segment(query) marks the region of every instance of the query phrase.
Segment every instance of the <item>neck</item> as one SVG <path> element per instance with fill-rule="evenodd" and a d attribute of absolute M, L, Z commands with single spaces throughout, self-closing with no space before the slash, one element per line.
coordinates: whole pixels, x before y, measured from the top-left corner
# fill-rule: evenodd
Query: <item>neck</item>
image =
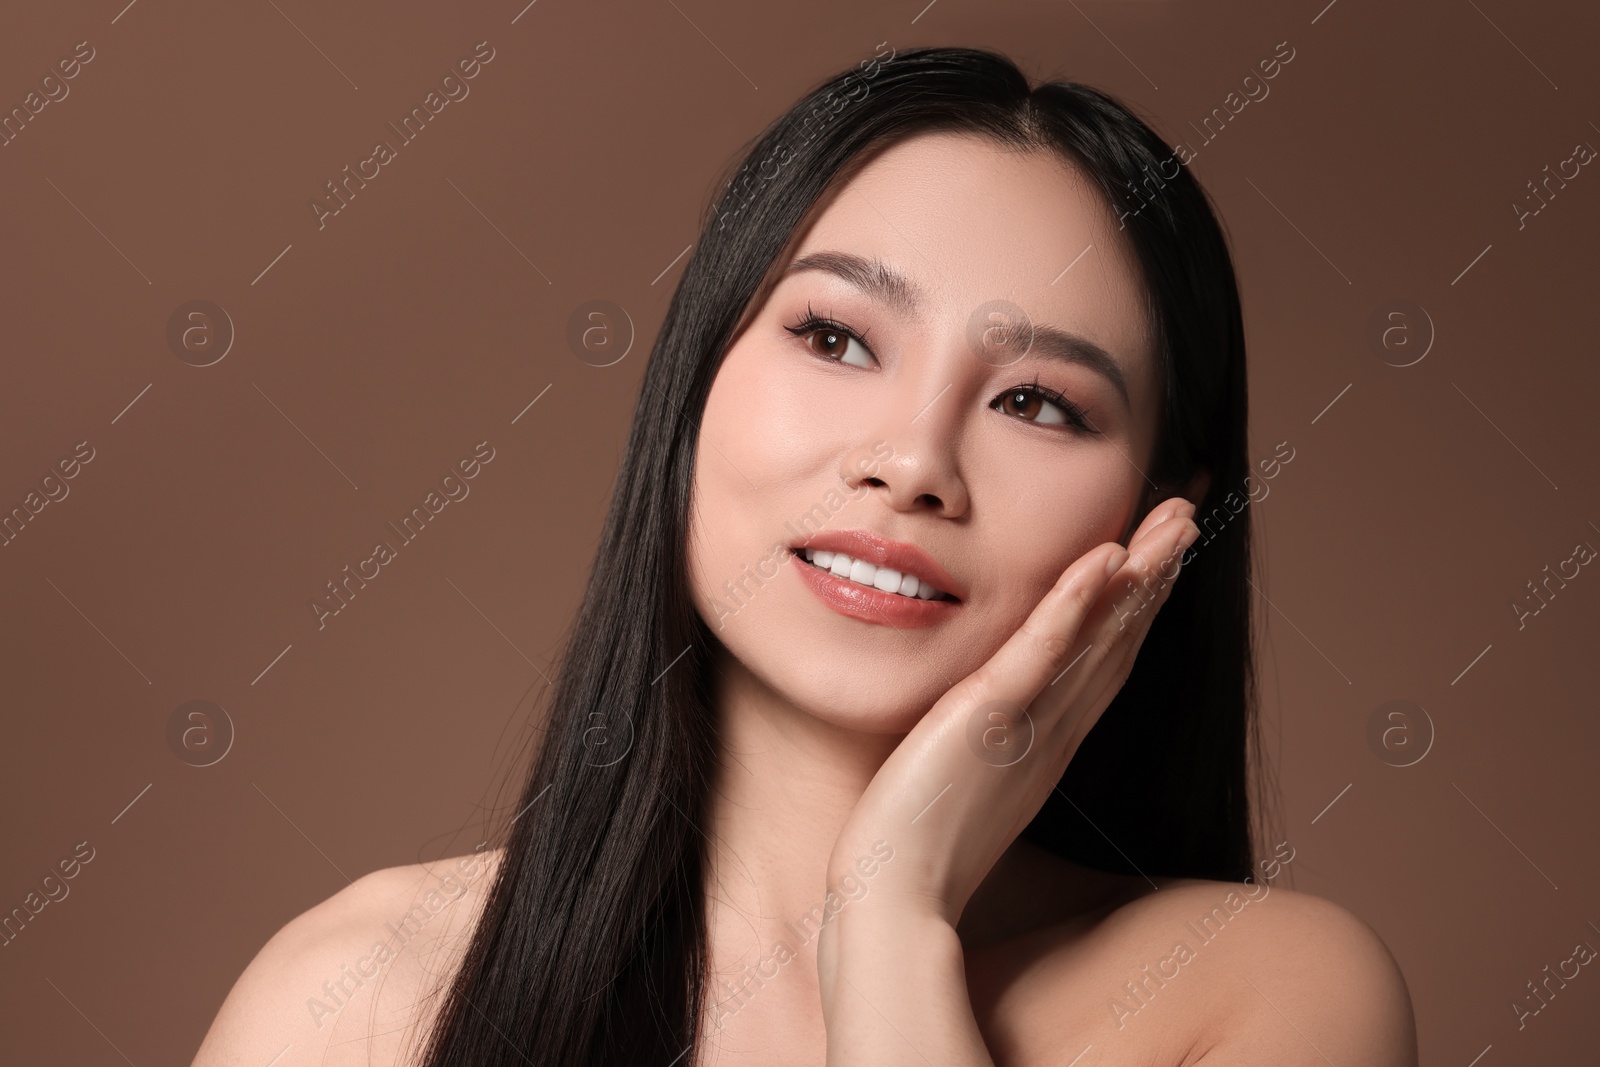
<path fill-rule="evenodd" d="M 715 699 L 719 736 L 718 760 L 710 797 L 709 889 L 714 900 L 743 912 L 758 926 L 770 919 L 773 930 L 821 905 L 825 892 L 824 871 L 838 833 L 866 788 L 903 735 L 862 733 L 830 723 L 791 704 L 729 655 L 722 654 Z"/>
<path fill-rule="evenodd" d="M 714 696 L 719 735 L 718 760 L 709 798 L 706 895 L 713 1001 L 751 1024 L 758 1017 L 820 1006 L 817 993 L 816 940 L 829 890 L 824 877 L 837 835 L 873 777 L 904 735 L 853 731 L 793 705 L 724 651 L 719 657 Z M 1108 891 L 1104 876 L 1053 857 L 1019 838 L 1001 857 L 964 911 L 958 931 L 971 949 L 1050 923 L 1104 900 Z M 852 897 L 835 886 L 835 908 L 849 908 Z M 871 892 L 871 878 L 861 878 L 853 899 Z"/>
<path fill-rule="evenodd" d="M 709 797 L 706 895 L 713 1002 L 742 1017 L 734 1030 L 774 1014 L 794 1018 L 799 1005 L 820 1007 L 817 990 L 816 945 L 826 899 L 825 871 L 838 833 L 873 777 L 904 735 L 856 732 L 828 722 L 790 703 L 723 650 L 716 661 L 715 710 L 718 722 L 718 757 Z"/>

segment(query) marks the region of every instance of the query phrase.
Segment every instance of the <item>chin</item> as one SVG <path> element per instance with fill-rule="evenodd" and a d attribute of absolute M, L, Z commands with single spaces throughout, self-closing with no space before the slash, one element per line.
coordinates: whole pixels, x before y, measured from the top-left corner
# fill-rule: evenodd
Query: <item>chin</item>
<path fill-rule="evenodd" d="M 881 656 L 838 654 L 817 647 L 798 655 L 791 644 L 766 656 L 765 650 L 729 651 L 740 658 L 742 670 L 768 689 L 775 703 L 840 729 L 875 735 L 903 735 L 911 730 L 951 686 L 922 656 L 906 648 L 886 664 Z"/>
<path fill-rule="evenodd" d="M 699 613 L 721 645 L 722 675 L 757 702 L 790 709 L 838 728 L 874 735 L 902 735 L 910 731 L 943 695 L 983 663 L 1003 641 L 1003 633 L 982 624 L 983 641 L 974 640 L 973 625 L 993 622 L 982 609 L 971 615 L 966 608 L 942 626 L 903 629 L 844 617 L 815 599 L 792 568 L 811 565 L 789 558 L 781 572 L 735 612 L 729 612 L 728 603 L 700 593 L 696 598 Z M 698 558 L 692 576 L 697 593 L 716 589 L 719 571 L 704 567 Z"/>
<path fill-rule="evenodd" d="M 916 725 L 942 694 L 936 695 L 926 702 L 905 703 L 905 689 L 899 689 L 885 695 L 883 701 L 872 701 L 869 694 L 853 693 L 851 702 L 807 701 L 802 694 L 794 703 L 803 711 L 822 721 L 839 728 L 870 735 L 905 735 Z"/>

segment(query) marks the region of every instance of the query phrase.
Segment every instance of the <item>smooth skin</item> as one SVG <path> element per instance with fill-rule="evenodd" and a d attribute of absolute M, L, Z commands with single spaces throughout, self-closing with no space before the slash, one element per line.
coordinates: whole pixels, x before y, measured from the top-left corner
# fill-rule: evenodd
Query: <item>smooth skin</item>
<path fill-rule="evenodd" d="M 1018 838 L 1128 674 L 1151 621 L 1180 575 L 1177 551 L 1208 476 L 1141 514 L 1158 420 L 1157 379 L 1137 266 L 1109 211 L 1078 172 L 1050 154 L 1018 154 L 968 134 L 915 135 L 874 156 L 820 203 L 778 264 L 827 250 L 883 262 L 919 291 L 915 311 L 824 270 L 777 271 L 738 330 L 709 393 L 698 442 L 687 554 L 695 605 L 718 638 L 714 694 L 721 746 L 707 811 L 710 1012 L 695 1067 L 939 1064 L 1063 1067 L 1415 1066 L 1417 1040 L 1405 981 L 1381 939 L 1355 915 L 1262 872 L 1253 899 L 1203 945 L 1190 927 L 1237 895 L 1237 883 L 1107 874 L 1058 858 Z M 194 1064 L 396 1064 L 410 1037 L 431 1021 L 439 984 L 455 965 L 499 852 L 486 852 L 485 872 L 321 1029 L 310 1024 L 306 1003 L 345 962 L 364 955 L 450 861 L 376 871 L 295 919 L 262 949 L 233 987 Z M 821 505 L 829 528 L 860 528 L 921 546 L 966 586 L 967 597 L 947 623 L 907 630 L 840 615 L 814 597 L 787 556 L 760 567 L 794 522 Z M 997 298 L 1101 345 L 1122 369 L 1127 393 L 1094 369 L 1031 355 L 1005 367 L 973 356 L 967 333 L 975 309 Z M 1004 767 L 979 757 L 970 740 L 974 715 L 1009 738 L 1033 730 L 1025 755 Z M 1035 380 L 1084 410 L 1094 433 L 1074 426 L 1063 407 L 1024 391 Z M 1150 978 L 1182 940 L 1195 954 L 1165 980 Z M 805 925 L 832 891 L 846 901 L 818 933 Z M 796 331 L 809 309 L 853 331 Z M 997 700 L 1028 718 L 988 719 Z M 751 594 L 735 605 L 725 583 L 743 581 Z"/>
<path fill-rule="evenodd" d="M 998 653 L 939 701 L 894 751 L 871 782 L 841 831 L 829 863 L 830 883 L 837 883 L 875 840 L 892 841 L 896 859 L 883 867 L 862 903 L 842 910 L 818 941 L 829 1067 L 926 1063 L 923 1045 L 943 1062 L 971 1067 L 994 1065 L 965 989 L 963 955 L 956 926 L 972 895 L 999 857 L 1040 809 L 1081 743 L 1126 679 L 1155 611 L 1139 612 L 1135 626 L 1123 625 L 1142 600 L 1119 587 L 1149 583 L 1164 604 L 1180 571 L 1182 552 L 1199 536 L 1188 501 L 1167 501 L 1144 520 L 1129 549 L 1108 544 L 1078 559 Z M 1032 741 L 1024 754 L 997 765 L 974 756 L 969 723 L 997 705 L 1018 710 L 1009 720 Z M 928 788 L 941 779 L 947 783 L 934 796 Z"/>

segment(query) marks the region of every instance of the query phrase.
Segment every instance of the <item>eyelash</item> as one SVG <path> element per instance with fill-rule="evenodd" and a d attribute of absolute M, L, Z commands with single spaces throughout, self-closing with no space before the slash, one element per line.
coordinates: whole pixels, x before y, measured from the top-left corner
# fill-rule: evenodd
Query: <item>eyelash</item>
<path fill-rule="evenodd" d="M 1007 389 L 997 400 L 1018 393 L 1031 393 L 1061 409 L 1067 419 L 1069 428 L 1085 434 L 1100 434 L 1099 430 L 1093 429 L 1088 420 L 1088 412 L 1063 395 L 1041 384 L 1036 374 L 1032 381 Z M 795 326 L 785 326 L 784 329 L 802 339 L 814 332 L 825 329 L 842 334 L 856 341 L 872 352 L 865 339 L 868 332 L 860 334 L 834 319 L 816 315 L 808 303 L 806 317 Z"/>

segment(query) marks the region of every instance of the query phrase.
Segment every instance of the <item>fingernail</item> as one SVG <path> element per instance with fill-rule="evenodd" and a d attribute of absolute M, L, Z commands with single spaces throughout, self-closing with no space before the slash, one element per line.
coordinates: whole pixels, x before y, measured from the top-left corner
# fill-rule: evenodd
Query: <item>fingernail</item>
<path fill-rule="evenodd" d="M 1177 548 L 1179 552 L 1186 550 L 1189 546 L 1193 544 L 1198 537 L 1200 532 L 1197 526 L 1190 522 L 1187 529 L 1180 535 L 1177 541 Z"/>
<path fill-rule="evenodd" d="M 1129 555 L 1128 549 L 1120 546 L 1108 557 L 1105 574 L 1107 579 L 1115 575 L 1127 559 Z"/>

